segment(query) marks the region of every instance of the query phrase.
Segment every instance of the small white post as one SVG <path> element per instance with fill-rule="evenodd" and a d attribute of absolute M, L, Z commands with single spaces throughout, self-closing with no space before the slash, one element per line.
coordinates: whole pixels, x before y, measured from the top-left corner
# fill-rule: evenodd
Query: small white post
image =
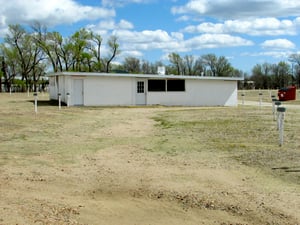
<path fill-rule="evenodd" d="M 33 94 L 34 98 L 34 105 L 35 113 L 37 114 L 38 111 L 37 104 L 38 97 L 36 92 Z"/>
<path fill-rule="evenodd" d="M 259 97 L 259 105 L 261 108 L 262 104 L 262 93 L 260 91 L 259 95 L 260 99 Z"/>
<path fill-rule="evenodd" d="M 67 93 L 67 107 L 71 106 L 70 105 L 70 93 Z"/>
<path fill-rule="evenodd" d="M 244 105 L 245 98 L 245 94 L 243 93 L 241 94 L 242 98 L 242 105 Z"/>
<path fill-rule="evenodd" d="M 9 90 L 10 92 L 10 96 L 12 93 L 12 88 L 10 86 Z"/>
<path fill-rule="evenodd" d="M 284 120 L 286 108 L 282 107 L 278 107 L 277 110 L 278 114 L 279 114 L 278 118 L 279 130 L 279 146 L 282 146 L 283 144 L 283 139 L 284 139 L 283 135 L 284 131 Z"/>
<path fill-rule="evenodd" d="M 276 109 L 277 124 L 277 130 L 279 130 L 279 116 L 278 109 L 281 104 L 281 102 L 279 101 L 275 101 Z"/>
<path fill-rule="evenodd" d="M 58 98 L 59 110 L 61 110 L 61 93 L 58 93 Z"/>
<path fill-rule="evenodd" d="M 278 100 L 276 98 L 272 98 L 272 108 L 273 118 L 274 122 L 276 119 L 276 115 L 275 102 Z"/>

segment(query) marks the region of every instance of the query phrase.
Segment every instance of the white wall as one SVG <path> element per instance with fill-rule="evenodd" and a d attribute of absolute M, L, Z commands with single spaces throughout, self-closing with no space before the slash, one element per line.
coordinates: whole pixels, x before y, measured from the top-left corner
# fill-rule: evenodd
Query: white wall
<path fill-rule="evenodd" d="M 135 101 L 134 97 L 132 93 L 134 91 L 135 83 L 133 78 L 123 77 L 115 77 L 109 76 L 111 77 L 87 77 L 84 81 L 84 105 L 133 105 Z"/>
<path fill-rule="evenodd" d="M 135 77 L 125 77 L 101 76 L 69 76 L 61 75 L 58 79 L 54 76 L 50 78 L 50 99 L 58 99 L 57 94 L 61 92 L 62 101 L 66 103 L 67 101 L 67 93 L 70 93 L 70 105 L 73 105 L 72 95 L 74 96 L 73 84 L 74 79 L 83 79 L 83 103 L 88 106 L 105 105 L 136 105 L 136 83 L 138 79 Z M 146 92 L 146 104 L 151 105 L 186 106 L 237 106 L 237 80 L 227 81 L 214 79 L 210 80 L 200 79 L 185 79 L 186 92 Z M 142 78 L 146 80 L 145 84 L 147 85 L 147 78 Z M 55 86 L 51 85 L 54 81 L 55 81 Z"/>
<path fill-rule="evenodd" d="M 56 80 L 55 82 L 56 77 L 54 76 L 53 76 L 49 78 L 49 96 L 51 100 L 55 100 L 57 97 L 57 93 Z"/>
<path fill-rule="evenodd" d="M 186 92 L 147 92 L 147 104 L 150 105 L 160 104 L 163 105 L 167 105 L 198 106 L 237 106 L 237 81 L 208 80 L 185 80 Z"/>

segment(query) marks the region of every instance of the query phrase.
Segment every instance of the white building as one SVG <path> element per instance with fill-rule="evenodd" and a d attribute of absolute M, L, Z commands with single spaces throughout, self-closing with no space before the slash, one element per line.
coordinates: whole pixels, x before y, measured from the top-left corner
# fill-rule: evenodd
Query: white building
<path fill-rule="evenodd" d="M 49 91 L 51 100 L 58 100 L 59 93 L 62 101 L 66 103 L 69 99 L 69 106 L 83 105 L 86 106 L 111 106 L 146 105 L 184 106 L 237 106 L 237 81 L 244 79 L 235 77 L 216 77 L 194 76 L 162 75 L 127 74 L 99 73 L 64 72 L 59 73 L 49 74 Z"/>

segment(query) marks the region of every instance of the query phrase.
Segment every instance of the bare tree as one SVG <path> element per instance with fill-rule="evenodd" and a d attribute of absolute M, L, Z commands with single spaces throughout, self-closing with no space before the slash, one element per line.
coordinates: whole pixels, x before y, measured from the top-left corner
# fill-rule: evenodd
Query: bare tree
<path fill-rule="evenodd" d="M 152 72 L 151 65 L 148 61 L 144 60 L 142 62 L 141 68 L 141 72 L 144 74 L 151 74 Z"/>
<path fill-rule="evenodd" d="M 194 71 L 195 64 L 195 60 L 193 55 L 188 55 L 184 56 L 184 62 L 185 66 L 187 69 L 187 75 L 195 75 L 195 69 Z"/>
<path fill-rule="evenodd" d="M 102 39 L 101 35 L 98 34 L 94 34 L 91 30 L 90 35 L 90 40 L 93 44 L 91 45 L 90 49 L 92 52 L 94 59 L 95 57 L 95 62 L 94 69 L 98 72 L 100 72 L 102 68 L 101 57 L 101 47 L 103 39 Z"/>
<path fill-rule="evenodd" d="M 168 55 L 169 59 L 169 60 L 173 65 L 175 68 L 177 76 L 178 75 L 182 75 L 183 73 L 183 61 L 179 54 L 174 52 Z"/>
<path fill-rule="evenodd" d="M 53 72 L 63 71 L 62 58 L 62 53 L 63 37 L 57 32 L 49 32 L 47 31 L 47 27 L 43 26 L 38 22 L 35 22 L 32 26 L 32 28 L 35 33 L 33 36 L 33 38 L 37 45 L 43 50 L 46 55 L 48 60 L 52 66 Z"/>
<path fill-rule="evenodd" d="M 205 66 L 202 59 L 201 58 L 200 56 L 198 59 L 196 59 L 194 67 L 194 74 L 197 75 L 204 75 L 205 71 Z"/>
<path fill-rule="evenodd" d="M 295 54 L 291 54 L 288 59 L 292 64 L 292 72 L 291 70 L 292 75 L 294 78 L 299 88 L 300 86 L 300 54 L 293 53 Z"/>
<path fill-rule="evenodd" d="M 201 57 L 204 65 L 209 68 L 205 70 L 211 74 L 209 75 L 216 76 L 217 74 L 217 67 L 216 69 L 217 63 L 217 59 L 216 55 L 212 54 L 206 54 Z M 205 74 L 208 75 L 210 74 Z"/>
<path fill-rule="evenodd" d="M 110 54 L 111 52 L 111 57 L 107 58 L 106 61 L 106 73 L 109 73 L 110 64 L 115 57 L 119 54 L 120 54 L 120 52 L 119 45 L 117 41 L 118 41 L 118 37 L 114 35 L 112 35 L 109 39 L 107 43 L 109 48 Z"/>

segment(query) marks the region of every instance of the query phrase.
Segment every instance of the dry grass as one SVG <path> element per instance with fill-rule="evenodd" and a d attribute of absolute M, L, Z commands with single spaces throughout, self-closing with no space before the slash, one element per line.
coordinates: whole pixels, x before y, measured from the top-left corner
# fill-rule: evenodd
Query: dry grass
<path fill-rule="evenodd" d="M 239 90 L 238 95 L 238 99 L 241 101 L 243 98 L 242 94 L 243 96 L 244 94 L 244 100 L 247 101 L 255 101 L 259 102 L 261 97 L 263 102 L 272 102 L 272 96 L 275 96 L 276 99 L 278 99 L 278 90 L 273 90 L 269 89 L 271 90 Z M 288 101 L 284 101 L 284 104 L 288 104 L 287 105 L 291 104 L 300 105 L 300 89 L 296 90 L 296 100 Z"/>
<path fill-rule="evenodd" d="M 270 107 L 247 106 L 229 107 L 194 107 L 188 108 L 182 107 L 64 107 L 58 111 L 58 106 L 48 101 L 48 95 L 39 96 L 38 113 L 34 114 L 33 97 L 22 94 L 4 94 L 0 94 L 0 172 L 5 170 L 8 175 L 3 175 L 0 179 L 11 176 L 16 178 L 21 173 L 34 174 L 34 179 L 25 180 L 36 182 L 36 177 L 42 181 L 49 179 L 58 182 L 57 174 L 70 182 L 61 187 L 66 193 L 76 185 L 72 179 L 79 176 L 80 170 L 85 175 L 79 179 L 90 180 L 93 185 L 98 178 L 100 184 L 115 187 L 135 189 L 132 195 L 143 196 L 144 190 L 136 184 L 131 184 L 128 180 L 131 176 L 141 175 L 139 182 L 143 183 L 142 179 L 145 175 L 141 172 L 145 166 L 145 172 L 151 169 L 158 173 L 159 169 L 165 171 L 166 175 L 158 175 L 159 182 L 155 183 L 152 177 L 147 185 L 147 190 L 160 185 L 169 192 L 152 191 L 149 196 L 153 198 L 161 198 L 161 192 L 169 196 L 182 186 L 184 182 L 192 185 L 191 174 L 180 173 L 176 169 L 191 166 L 191 171 L 196 171 L 201 165 L 201 170 L 206 170 L 219 168 L 231 172 L 232 170 L 255 171 L 256 181 L 260 180 L 262 187 L 266 184 L 276 183 L 278 190 L 283 190 L 292 184 L 295 195 L 299 194 L 300 174 L 300 138 L 299 133 L 300 113 L 298 108 L 292 108 L 287 111 L 285 123 L 285 141 L 281 148 L 278 144 L 278 133 Z M 239 208 L 241 212 L 250 214 L 241 221 L 250 221 L 267 222 L 268 214 L 271 218 L 275 211 L 263 212 L 262 216 L 254 216 L 256 209 L 252 209 L 253 215 L 246 209 Z M 247 100 L 255 100 L 259 93 L 253 91 L 247 91 L 246 96 Z M 88 192 L 95 197 L 98 192 L 103 193 L 99 188 Z M 119 169 L 118 165 L 124 163 L 122 159 L 126 160 L 126 170 Z M 230 213 L 242 219 L 243 214 L 231 210 Z M 68 175 L 60 175 L 68 169 L 56 169 L 67 168 L 74 171 Z M 83 192 L 90 186 L 80 187 L 79 193 Z M 110 164 L 106 165 L 102 153 L 107 157 Z M 275 216 L 278 221 L 288 221 L 289 216 L 281 220 Z M 263 96 L 269 96 L 269 91 L 263 91 Z M 135 167 L 129 167 L 136 162 L 140 171 Z M 192 190 L 199 188 L 199 186 L 188 186 Z M 88 196 L 82 195 L 85 200 L 91 201 Z M 86 210 L 87 215 L 92 215 L 93 211 Z M 161 179 L 166 179 L 167 184 L 163 185 Z M 53 207 L 58 207 L 57 202 L 52 202 Z M 168 190 L 170 184 L 174 185 L 171 190 Z M 109 168 L 114 168 L 120 175 L 113 171 Z M 207 207 L 216 210 L 217 206 Z M 100 167 L 99 160 L 104 165 Z M 226 204 L 220 203 L 220 208 Z M 128 148 L 129 156 L 125 152 Z M 124 177 L 127 172 L 129 177 Z M 40 178 L 44 174 L 45 178 Z M 49 173 L 44 171 L 53 171 Z"/>
<path fill-rule="evenodd" d="M 153 119 L 161 123 L 159 123 L 162 128 L 156 142 L 159 145 L 155 148 L 170 154 L 179 154 L 183 151 L 210 152 L 218 157 L 226 157 L 238 160 L 241 163 L 254 167 L 258 167 L 283 179 L 299 184 L 300 182 L 300 164 L 299 166 L 300 155 L 299 151 L 300 145 L 300 138 L 297 134 L 299 131 L 300 115 L 299 110 L 295 109 L 288 110 L 286 114 L 285 127 L 285 142 L 283 147 L 278 147 L 278 133 L 275 121 L 273 121 L 273 115 L 270 107 L 266 107 L 260 108 L 247 106 L 249 107 L 227 108 L 207 108 L 191 110 L 173 110 L 161 113 Z M 286 173 L 288 169 L 296 169 L 297 173 Z M 288 168 L 285 170 L 275 170 L 275 168 Z"/>
<path fill-rule="evenodd" d="M 281 167 L 288 166 L 292 168 L 298 166 L 300 154 L 298 150 L 300 146 L 299 127 L 300 117 L 297 109 L 287 110 L 285 124 L 285 140 L 283 148 L 278 146 L 278 133 L 271 109 L 267 107 L 260 108 L 253 106 L 244 106 L 229 108 L 224 107 L 214 108 L 163 108 L 149 107 L 149 111 L 153 111 L 152 119 L 156 122 L 157 129 L 149 136 L 141 138 L 137 131 L 136 136 L 128 136 L 125 129 L 123 135 L 101 134 L 101 128 L 129 123 L 131 122 L 118 120 L 118 114 L 122 112 L 122 108 L 84 107 L 65 108 L 59 111 L 57 106 L 49 103 L 47 95 L 39 97 L 38 112 L 35 116 L 32 99 L 25 94 L 16 94 L 10 95 L 2 94 L 0 101 L 1 114 L 0 119 L 0 128 L 1 152 L 0 165 L 9 163 L 10 159 L 18 157 L 18 163 L 33 163 L 27 159 L 40 154 L 54 154 L 57 160 L 73 162 L 74 155 L 97 151 L 112 145 L 121 143 L 126 144 L 134 142 L 138 145 L 142 145 L 145 150 L 153 152 L 163 152 L 167 154 L 176 155 L 185 152 L 211 152 L 215 154 L 221 153 L 227 157 L 232 157 L 253 166 L 264 166 L 268 170 L 273 167 Z M 257 91 L 250 91 L 246 94 L 251 100 L 255 98 Z M 123 108 L 123 111 L 133 110 L 138 108 Z M 264 97 L 268 91 L 262 91 Z M 294 177 L 295 183 L 300 181 Z M 137 115 L 133 115 L 138 119 Z"/>

